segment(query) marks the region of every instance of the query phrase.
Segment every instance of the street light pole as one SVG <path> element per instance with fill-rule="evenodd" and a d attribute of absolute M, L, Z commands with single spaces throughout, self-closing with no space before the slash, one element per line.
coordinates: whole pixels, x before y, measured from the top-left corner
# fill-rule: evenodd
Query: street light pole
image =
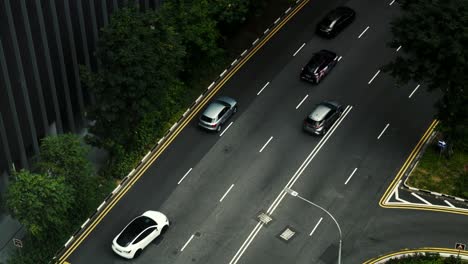
<path fill-rule="evenodd" d="M 342 232 L 340 227 L 338 223 L 331 213 L 322 207 L 310 201 L 305 198 L 300 196 L 297 192 L 289 188 L 285 188 L 284 191 L 289 194 L 302 200 L 320 209 L 329 215 L 335 223 L 338 229 L 339 233 L 339 245 L 338 260 L 338 264 L 341 264 L 341 260 L 342 240 Z"/>

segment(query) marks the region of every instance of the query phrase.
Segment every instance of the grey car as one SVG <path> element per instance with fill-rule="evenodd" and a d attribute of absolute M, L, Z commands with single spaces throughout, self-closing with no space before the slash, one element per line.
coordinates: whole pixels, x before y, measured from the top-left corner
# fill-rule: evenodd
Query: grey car
<path fill-rule="evenodd" d="M 308 132 L 313 134 L 320 135 L 324 135 L 326 132 L 334 123 L 341 115 L 343 111 L 343 107 L 337 102 L 331 101 L 323 101 L 315 106 L 315 109 L 308 115 L 304 121 L 303 125 L 303 129 Z"/>
<path fill-rule="evenodd" d="M 199 125 L 204 128 L 209 130 L 216 131 L 221 131 L 223 125 L 233 114 L 237 112 L 237 102 L 233 99 L 226 96 L 222 96 L 211 102 L 206 108 L 201 115 L 199 119 Z"/>

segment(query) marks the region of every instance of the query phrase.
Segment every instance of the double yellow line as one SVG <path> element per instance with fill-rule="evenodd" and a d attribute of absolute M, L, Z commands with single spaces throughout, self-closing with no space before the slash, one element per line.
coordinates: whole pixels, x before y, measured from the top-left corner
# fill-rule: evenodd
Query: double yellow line
<path fill-rule="evenodd" d="M 443 207 L 443 208 L 422 204 L 387 204 L 386 202 L 394 189 L 399 187 L 397 187 L 399 182 L 420 151 L 424 144 L 428 139 L 439 122 L 438 120 L 433 120 L 433 121 L 410 154 L 406 161 L 400 169 L 396 176 L 389 186 L 380 200 L 379 205 L 384 208 L 414 209 L 419 210 L 423 210 L 454 213 L 468 215 L 468 211 L 455 208 Z"/>
<path fill-rule="evenodd" d="M 291 10 L 284 19 L 267 34 L 246 56 L 242 58 L 216 86 L 204 97 L 200 103 L 196 105 L 190 112 L 188 116 L 184 119 L 155 152 L 151 154 L 147 162 L 141 167 L 135 173 L 116 195 L 106 206 L 92 222 L 66 250 L 59 258 L 59 263 L 65 263 L 65 261 L 102 220 L 115 205 L 127 192 L 161 154 L 187 125 L 193 118 L 235 73 L 262 47 L 298 12 L 309 2 L 309 0 L 305 0 L 292 10 Z"/>
<path fill-rule="evenodd" d="M 374 264 L 380 261 L 406 254 L 423 253 L 443 253 L 455 255 L 459 255 L 468 256 L 468 252 L 464 251 L 460 251 L 456 249 L 442 248 L 436 248 L 426 247 L 428 248 L 412 249 L 407 249 L 400 251 L 395 252 L 385 255 L 372 259 L 368 260 L 362 264 Z"/>

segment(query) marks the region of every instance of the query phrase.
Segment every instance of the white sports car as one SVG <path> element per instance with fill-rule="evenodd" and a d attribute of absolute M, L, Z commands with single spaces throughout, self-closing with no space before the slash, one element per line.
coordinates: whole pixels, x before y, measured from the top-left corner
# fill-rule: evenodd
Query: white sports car
<path fill-rule="evenodd" d="M 169 220 L 163 213 L 156 211 L 146 211 L 144 214 L 133 219 L 114 239 L 112 243 L 112 248 L 114 252 L 123 257 L 129 259 L 135 258 L 139 256 L 144 248 L 152 242 L 153 240 L 166 231 L 169 225 Z"/>

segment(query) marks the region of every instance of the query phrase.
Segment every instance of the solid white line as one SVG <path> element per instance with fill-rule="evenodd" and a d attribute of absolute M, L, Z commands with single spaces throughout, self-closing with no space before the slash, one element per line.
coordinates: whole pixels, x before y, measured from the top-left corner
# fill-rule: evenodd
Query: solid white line
<path fill-rule="evenodd" d="M 270 138 L 264 145 L 260 150 L 259 152 L 262 152 L 263 150 L 269 143 L 273 138 L 273 136 L 270 137 Z"/>
<path fill-rule="evenodd" d="M 401 45 L 396 49 L 397 53 L 401 48 L 402 46 Z"/>
<path fill-rule="evenodd" d="M 428 205 L 432 205 L 432 204 L 418 195 L 412 192 L 411 191 L 411 195 L 415 196 L 417 198 Z"/>
<path fill-rule="evenodd" d="M 226 132 L 233 123 L 232 121 L 224 130 L 220 135 L 220 137 Z"/>
<path fill-rule="evenodd" d="M 364 36 L 364 33 L 371 27 L 367 26 L 366 30 L 365 28 L 364 30 L 358 37 L 358 39 L 362 37 L 363 34 Z"/>
<path fill-rule="evenodd" d="M 346 181 L 345 184 L 346 185 L 352 177 L 357 170 L 359 168 L 355 168 L 351 174 Z"/>
<path fill-rule="evenodd" d="M 457 208 L 455 206 L 448 201 L 446 200 L 443 201 L 448 205 L 453 208 Z"/>
<path fill-rule="evenodd" d="M 390 4 L 389 3 L 390 6 L 394 4 L 393 3 L 396 1 L 394 0 L 392 0 Z"/>
<path fill-rule="evenodd" d="M 267 211 L 267 213 L 271 215 L 275 211 L 277 207 L 285 197 L 286 193 L 284 190 L 286 188 L 291 188 L 294 184 L 299 178 L 303 172 L 318 153 L 344 119 L 353 107 L 349 105 L 345 110 L 343 114 L 340 118 L 331 128 L 319 142 L 306 159 L 301 165 L 286 185 L 280 192 L 280 193 L 274 201 L 273 203 Z"/>
<path fill-rule="evenodd" d="M 300 47 L 293 55 L 294 56 L 296 56 L 299 51 L 307 44 L 305 43 L 303 43 Z"/>
<path fill-rule="evenodd" d="M 377 139 L 381 139 L 380 138 L 389 126 L 389 123 L 387 123 L 385 127 L 377 138 Z"/>
<path fill-rule="evenodd" d="M 219 201 L 222 202 L 223 200 L 230 191 L 234 186 L 234 185 L 233 183 L 230 187 L 225 193 Z"/>
<path fill-rule="evenodd" d="M 270 207 L 267 211 L 267 213 L 272 214 L 276 208 L 281 202 L 284 197 L 285 197 L 286 193 L 284 189 L 292 186 L 312 160 L 320 149 L 322 143 L 324 144 L 333 133 L 334 131 L 346 117 L 353 107 L 351 106 L 347 106 L 343 114 L 340 118 L 338 122 L 333 125 L 331 130 L 324 136 L 301 165 L 295 173 L 294 175 L 280 192 L 273 202 Z M 230 264 L 236 264 L 259 232 L 263 226 L 259 221 L 247 238 L 243 243 L 239 249 L 229 263 Z"/>
<path fill-rule="evenodd" d="M 311 232 L 309 236 L 313 236 L 312 235 L 315 231 L 323 219 L 323 217 L 321 217 L 318 222 L 317 222 L 315 226 Z"/>
<path fill-rule="evenodd" d="M 190 172 L 191 172 L 192 168 L 190 168 L 179 181 L 177 184 L 179 185 Z"/>
<path fill-rule="evenodd" d="M 368 83 L 368 84 L 372 84 L 371 83 L 377 76 L 380 72 L 380 70 L 378 70 L 371 79 Z"/>
<path fill-rule="evenodd" d="M 307 99 L 308 95 L 306 95 L 296 107 L 297 110 L 306 99 Z"/>
<path fill-rule="evenodd" d="M 259 221 L 247 238 L 243 243 L 239 249 L 231 260 L 229 264 L 237 263 L 240 257 L 243 253 L 245 249 L 246 244 L 248 243 L 255 237 L 262 225 Z"/>
<path fill-rule="evenodd" d="M 181 249 L 180 251 L 183 251 L 188 244 L 189 244 L 192 239 L 193 239 L 194 235 L 192 234 L 191 236 Z"/>
<path fill-rule="evenodd" d="M 261 89 L 257 94 L 258 95 L 268 86 L 270 82 L 267 82 Z"/>
<path fill-rule="evenodd" d="M 419 83 L 409 96 L 408 98 L 411 98 L 412 96 L 417 90 L 420 86 L 420 85 Z"/>
<path fill-rule="evenodd" d="M 342 57 L 341 55 L 338 59 L 338 63 L 342 58 Z"/>
<path fill-rule="evenodd" d="M 411 203 L 407 201 L 400 198 L 399 199 L 398 184 L 397 187 L 395 189 L 395 199 L 398 201 L 409 204 Z M 400 181 L 401 183 L 401 180 Z"/>

